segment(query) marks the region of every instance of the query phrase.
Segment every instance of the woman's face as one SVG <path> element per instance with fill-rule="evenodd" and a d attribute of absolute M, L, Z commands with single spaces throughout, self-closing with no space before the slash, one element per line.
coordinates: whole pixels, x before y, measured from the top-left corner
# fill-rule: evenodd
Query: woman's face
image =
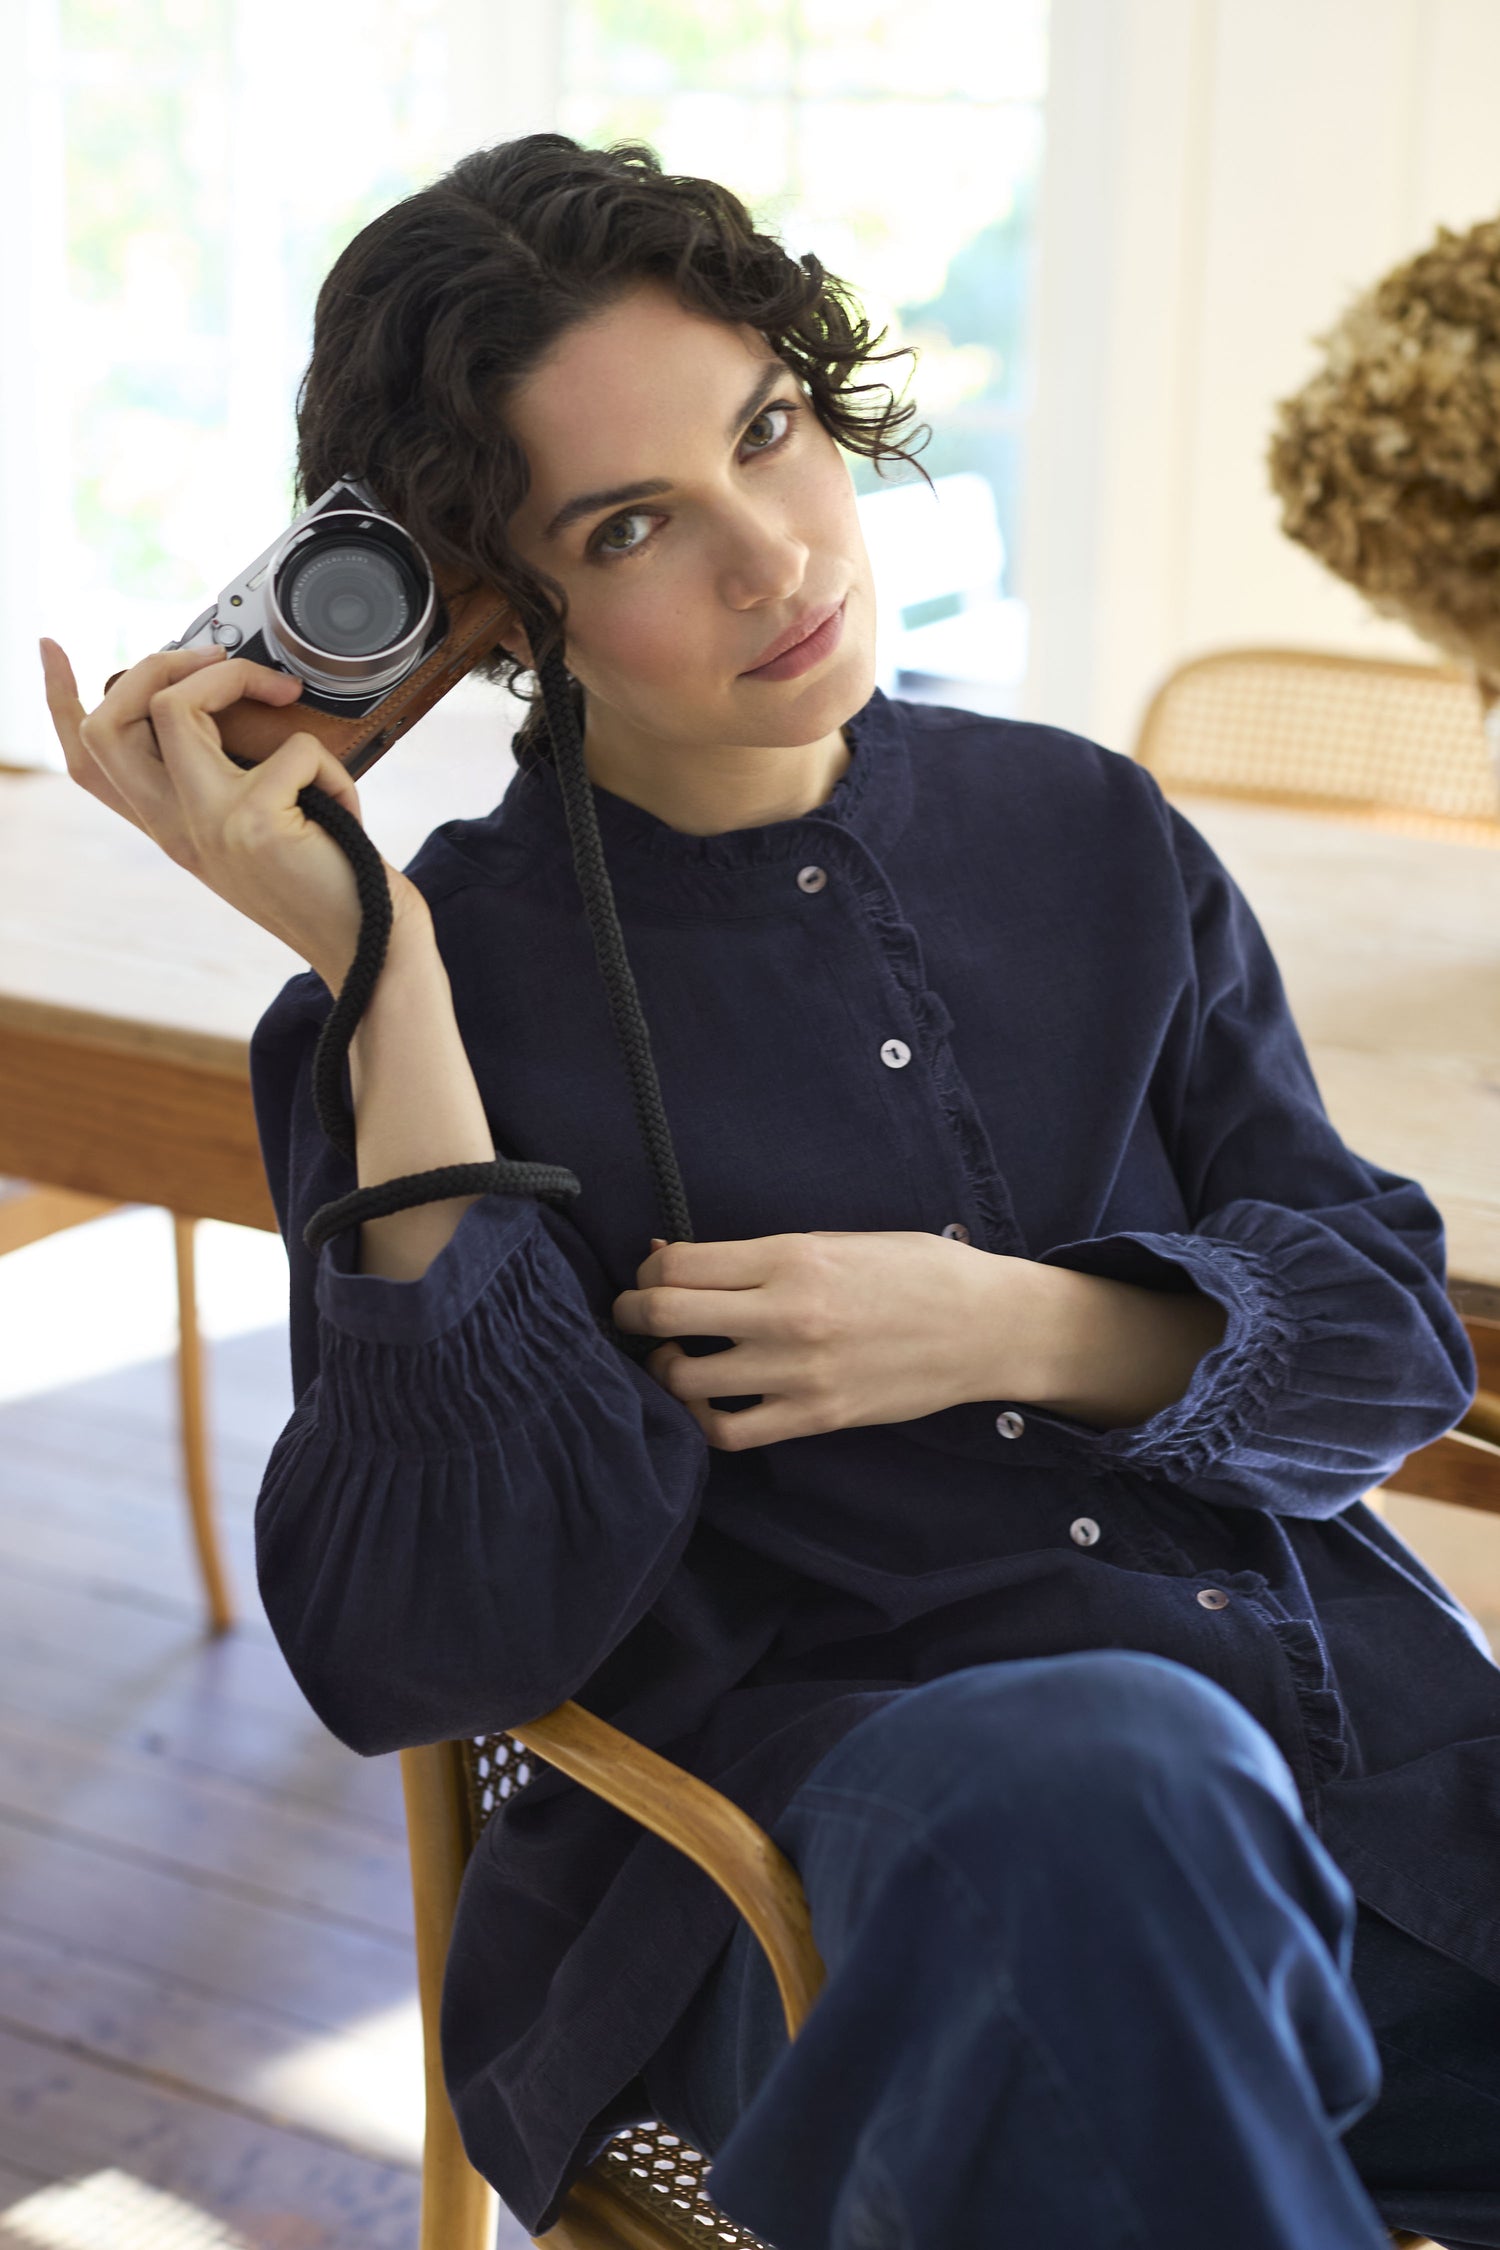
<path fill-rule="evenodd" d="M 756 330 L 686 311 L 666 286 L 649 281 L 568 332 L 512 396 L 505 418 L 528 459 L 531 487 L 508 527 L 518 553 L 564 586 L 570 603 L 565 662 L 586 690 L 588 736 L 629 746 L 794 746 L 826 739 L 867 702 L 875 681 L 875 594 L 848 468 L 797 379 Z M 793 627 L 807 628 L 842 603 L 841 631 L 831 650 L 794 677 L 756 678 L 753 670 Z M 518 629 L 506 641 L 527 662 L 531 650 Z M 620 488 L 649 483 L 653 491 L 622 497 Z"/>

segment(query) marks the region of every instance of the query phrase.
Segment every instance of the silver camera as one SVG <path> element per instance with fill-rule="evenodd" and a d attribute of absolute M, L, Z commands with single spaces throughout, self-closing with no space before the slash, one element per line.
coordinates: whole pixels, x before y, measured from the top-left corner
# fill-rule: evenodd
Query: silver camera
<path fill-rule="evenodd" d="M 303 693 L 294 705 L 275 708 L 246 697 L 217 715 L 223 748 L 243 764 L 267 757 L 293 732 L 311 731 L 356 779 L 495 648 L 510 607 L 500 589 L 482 582 L 460 590 L 434 570 L 417 541 L 386 513 L 363 483 L 345 477 L 331 486 L 225 589 L 168 649 L 215 646 L 303 681 Z"/>
<path fill-rule="evenodd" d="M 299 710 L 311 706 L 348 718 L 362 717 L 414 671 L 446 638 L 450 620 L 423 550 L 353 479 L 335 483 L 232 581 L 168 649 L 218 645 L 237 655 L 288 673 L 305 682 Z"/>

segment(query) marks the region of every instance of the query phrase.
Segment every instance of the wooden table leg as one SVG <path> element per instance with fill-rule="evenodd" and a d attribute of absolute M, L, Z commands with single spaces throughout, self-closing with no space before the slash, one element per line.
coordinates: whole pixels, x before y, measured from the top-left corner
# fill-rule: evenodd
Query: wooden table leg
<path fill-rule="evenodd" d="M 173 1224 L 179 1315 L 177 1365 L 183 1465 L 194 1541 L 208 1607 L 210 1632 L 215 1636 L 230 1630 L 235 1618 L 218 1536 L 217 1519 L 209 1462 L 202 1341 L 197 1318 L 195 1247 L 196 1221 L 173 1214 Z"/>

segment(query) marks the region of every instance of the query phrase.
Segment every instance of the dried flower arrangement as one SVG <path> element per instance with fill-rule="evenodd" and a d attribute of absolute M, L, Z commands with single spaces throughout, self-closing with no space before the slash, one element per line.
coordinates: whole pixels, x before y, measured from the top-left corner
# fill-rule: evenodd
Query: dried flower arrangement
<path fill-rule="evenodd" d="M 1473 666 L 1486 707 L 1500 701 L 1500 222 L 1497 217 L 1458 233 L 1440 226 L 1432 246 L 1398 266 L 1353 302 L 1334 327 L 1313 340 L 1327 353 L 1324 365 L 1298 393 L 1280 402 L 1267 458 L 1272 483 L 1282 502 L 1281 528 L 1364 594 L 1376 611 L 1401 619 L 1448 657 Z"/>

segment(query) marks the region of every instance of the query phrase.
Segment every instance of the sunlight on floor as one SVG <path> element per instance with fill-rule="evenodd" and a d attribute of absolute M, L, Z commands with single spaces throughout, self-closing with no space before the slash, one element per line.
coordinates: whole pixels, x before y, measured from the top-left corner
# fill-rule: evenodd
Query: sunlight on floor
<path fill-rule="evenodd" d="M 17 2250 L 253 2250 L 245 2238 L 184 2200 L 146 2184 L 117 2169 L 111 2168 L 36 2191 L 0 2215 L 0 2247 Z"/>
<path fill-rule="evenodd" d="M 0 1257 L 0 1333 L 8 1339 L 0 1365 L 0 1403 L 28 1397 L 168 1355 L 176 1349 L 177 1320 L 172 1221 L 165 1210 L 134 1207 L 55 1234 Z M 286 1321 L 288 1264 L 279 1235 L 205 1220 L 197 1234 L 199 1322 L 204 1337 L 217 1340 Z"/>
<path fill-rule="evenodd" d="M 312 2040 L 260 2071 L 245 2092 L 246 2098 L 297 2120 L 302 2126 L 355 2140 L 362 2149 L 394 2161 L 420 2162 L 423 2142 L 424 2095 L 420 2009 L 415 1997 L 321 2039 Z"/>

